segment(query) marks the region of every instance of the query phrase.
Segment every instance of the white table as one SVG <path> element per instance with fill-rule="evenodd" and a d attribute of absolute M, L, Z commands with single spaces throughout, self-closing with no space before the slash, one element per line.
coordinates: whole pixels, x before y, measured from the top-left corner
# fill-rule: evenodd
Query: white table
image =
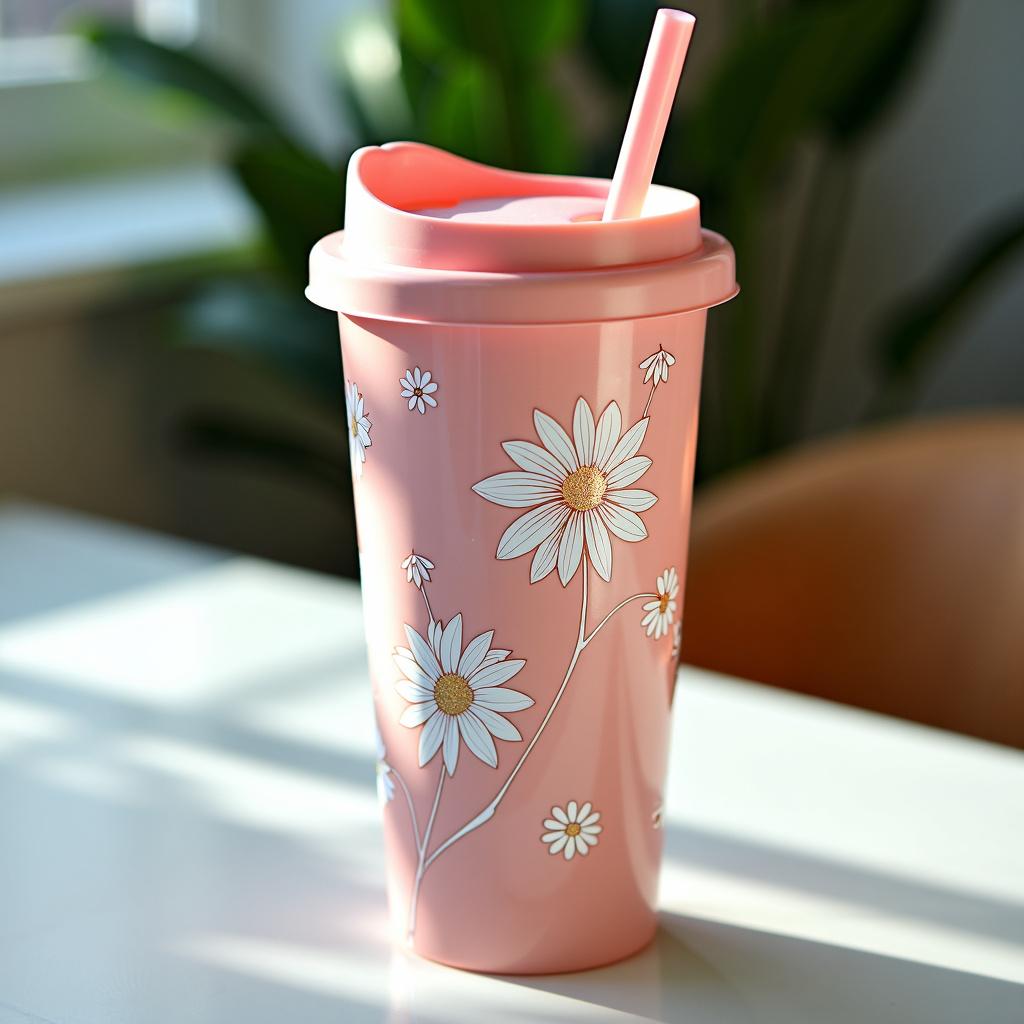
<path fill-rule="evenodd" d="M 369 704 L 357 589 L 350 584 L 35 509 L 0 506 L 0 1024 L 126 1024 L 582 1021 L 779 1022 L 1017 1022 L 1024 1020 L 1024 756 L 1001 748 L 701 672 L 684 671 L 676 711 L 660 933 L 653 947 L 626 963 L 585 974 L 529 979 L 473 976 L 406 957 L 387 946 Z"/>

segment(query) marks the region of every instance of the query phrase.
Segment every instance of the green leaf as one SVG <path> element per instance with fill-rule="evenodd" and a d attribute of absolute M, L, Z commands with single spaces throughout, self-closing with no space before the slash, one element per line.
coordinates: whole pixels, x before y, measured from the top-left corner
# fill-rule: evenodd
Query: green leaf
<path fill-rule="evenodd" d="M 411 108 L 402 77 L 402 60 L 393 19 L 384 11 L 375 8 L 360 12 L 346 21 L 338 35 L 333 55 L 333 66 L 341 99 L 356 130 L 361 145 L 372 145 L 411 137 L 414 133 Z"/>
<path fill-rule="evenodd" d="M 576 36 L 582 23 L 582 0 L 517 0 L 513 3 L 482 3 L 477 0 L 398 0 L 395 10 L 401 32 L 410 46 L 425 56 L 435 57 L 455 51 L 494 64 L 520 64 L 538 63 L 569 44 Z"/>
<path fill-rule="evenodd" d="M 341 369 L 336 319 L 308 302 L 298 289 L 287 290 L 267 279 L 245 277 L 215 281 L 195 293 L 177 310 L 173 326 L 174 338 L 179 345 L 229 353 L 243 359 L 261 363 L 330 410 L 339 410 L 343 401 Z"/>
<path fill-rule="evenodd" d="M 907 304 L 893 316 L 888 327 L 882 331 L 877 351 L 881 365 L 891 379 L 897 382 L 906 382 L 919 375 L 926 365 L 938 355 L 951 330 L 978 297 L 1006 266 L 1024 241 L 1024 209 L 1000 218 L 972 244 L 964 245 L 965 254 L 946 270 L 917 298 Z"/>
<path fill-rule="evenodd" d="M 893 86 L 900 80 L 898 47 L 917 37 L 925 5 L 919 0 L 833 0 L 792 6 L 742 32 L 709 81 L 688 121 L 689 149 L 706 179 L 734 180 L 741 178 L 764 184 L 798 140 L 816 129 L 847 135 L 864 127 L 884 102 L 867 94 L 882 84 Z"/>
<path fill-rule="evenodd" d="M 210 113 L 229 119 L 241 126 L 287 137 L 288 133 L 278 115 L 255 90 L 193 49 L 177 49 L 154 42 L 117 22 L 103 19 L 88 19 L 77 23 L 77 30 L 113 69 L 151 88 L 185 97 Z"/>
<path fill-rule="evenodd" d="M 310 249 L 319 238 L 341 226 L 344 206 L 344 176 L 314 155 L 273 137 L 261 136 L 245 141 L 231 159 L 232 169 L 260 211 L 281 267 L 293 282 L 304 286 Z"/>

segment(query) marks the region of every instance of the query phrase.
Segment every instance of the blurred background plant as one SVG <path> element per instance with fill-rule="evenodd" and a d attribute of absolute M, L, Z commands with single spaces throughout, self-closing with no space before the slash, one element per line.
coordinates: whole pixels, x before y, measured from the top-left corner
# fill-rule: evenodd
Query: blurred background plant
<path fill-rule="evenodd" d="M 523 0 L 485 5 L 473 0 L 396 0 L 364 7 L 340 20 L 335 38 L 316 55 L 348 130 L 345 145 L 330 151 L 313 143 L 263 89 L 200 45 L 163 45 L 128 23 L 90 15 L 76 28 L 112 76 L 130 85 L 117 102 L 142 106 L 148 119 L 217 123 L 223 161 L 258 211 L 263 233 L 255 259 L 216 261 L 185 289 L 173 309 L 154 312 L 177 345 L 215 351 L 263 367 L 332 428 L 323 431 L 209 400 L 185 414 L 175 435 L 191 454 L 272 466 L 325 488 L 350 521 L 347 449 L 337 424 L 343 409 L 336 323 L 302 297 L 309 247 L 342 222 L 345 162 L 355 147 L 398 139 L 420 140 L 490 164 L 536 171 L 610 176 L 655 9 L 665 0 Z M 727 235 L 736 248 L 743 294 L 710 319 L 697 482 L 709 479 L 809 437 L 836 327 L 832 314 L 859 185 L 881 127 L 896 116 L 932 41 L 941 6 L 932 0 L 734 0 L 701 23 L 655 179 L 699 194 L 704 224 Z M 907 413 L 988 286 L 1009 267 L 1024 237 L 1024 187 L 1018 204 L 966 227 L 952 246 L 955 257 L 859 331 L 855 344 L 869 381 L 867 404 L 840 416 L 841 425 Z"/>

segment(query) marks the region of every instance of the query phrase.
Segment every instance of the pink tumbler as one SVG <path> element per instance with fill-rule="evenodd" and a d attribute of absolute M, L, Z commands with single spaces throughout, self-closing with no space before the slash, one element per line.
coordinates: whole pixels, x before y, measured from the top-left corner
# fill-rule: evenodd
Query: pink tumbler
<path fill-rule="evenodd" d="M 508 974 L 577 970 L 615 961 L 643 947 L 653 937 L 670 707 L 678 657 L 706 310 L 735 294 L 734 260 L 727 241 L 701 228 L 696 197 L 653 185 L 640 217 L 601 223 L 608 181 L 498 171 L 425 146 L 403 143 L 361 150 L 350 160 L 345 232 L 326 236 L 312 251 L 308 297 L 339 314 L 368 649 L 379 735 L 378 786 L 383 803 L 389 897 L 395 934 L 419 954 L 458 967 Z"/>

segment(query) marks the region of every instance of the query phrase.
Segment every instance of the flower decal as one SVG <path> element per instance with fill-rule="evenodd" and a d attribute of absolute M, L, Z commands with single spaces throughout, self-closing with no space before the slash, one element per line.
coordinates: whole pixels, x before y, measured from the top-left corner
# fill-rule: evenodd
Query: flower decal
<path fill-rule="evenodd" d="M 647 357 L 639 364 L 639 368 L 646 371 L 643 381 L 645 384 L 653 378 L 655 385 L 661 381 L 668 382 L 669 367 L 674 365 L 676 361 L 674 356 L 659 346 L 658 351 Z"/>
<path fill-rule="evenodd" d="M 676 609 L 676 599 L 679 589 L 676 569 L 672 567 L 662 572 L 657 581 L 657 596 L 642 606 L 645 613 L 641 623 L 646 629 L 647 635 L 657 640 L 668 633 L 673 621 Z"/>
<path fill-rule="evenodd" d="M 364 400 L 354 382 L 347 382 L 345 392 L 350 458 L 353 474 L 357 477 L 361 477 L 364 463 L 366 459 L 366 449 L 371 446 L 370 432 L 371 424 L 364 411 Z"/>
<path fill-rule="evenodd" d="M 576 801 L 569 801 L 565 809 L 555 806 L 551 810 L 552 817 L 545 820 L 543 824 L 546 831 L 541 838 L 542 843 L 548 844 L 549 853 L 553 855 L 562 852 L 566 861 L 571 860 L 576 854 L 587 855 L 589 849 L 598 843 L 598 835 L 602 830 L 602 826 L 598 824 L 601 814 L 592 810 L 592 804 L 588 802 L 579 807 Z"/>
<path fill-rule="evenodd" d="M 438 383 L 432 380 L 430 371 L 421 372 L 418 366 L 411 371 L 407 369 L 405 376 L 399 380 L 401 388 L 401 396 L 408 401 L 408 411 L 418 410 L 419 414 L 425 414 L 426 406 L 437 407 L 437 400 L 431 396 L 438 390 Z"/>
<path fill-rule="evenodd" d="M 395 686 L 399 694 L 410 703 L 400 718 L 401 724 L 412 729 L 423 725 L 419 745 L 419 765 L 424 767 L 442 747 L 443 761 L 449 775 L 454 774 L 459 756 L 460 742 L 464 742 L 476 757 L 493 768 L 497 766 L 497 752 L 492 737 L 508 741 L 521 741 L 522 735 L 503 715 L 527 709 L 535 702 L 524 694 L 502 686 L 523 668 L 525 660 L 508 658 L 509 651 L 492 649 L 493 630 L 479 635 L 462 648 L 462 615 L 457 613 L 442 629 L 441 621 L 431 621 L 426 640 L 411 626 L 404 627 L 410 648 L 397 647 L 393 658 L 406 679 Z"/>
<path fill-rule="evenodd" d="M 609 534 L 629 543 L 643 540 L 648 533 L 638 513 L 648 510 L 658 499 L 652 492 L 631 487 L 652 465 L 651 459 L 637 454 L 644 439 L 649 420 L 644 417 L 623 433 L 620 409 L 614 401 L 608 405 L 596 423 L 589 405 L 581 396 L 574 410 L 572 439 L 551 416 L 534 409 L 534 425 L 542 446 L 526 441 L 505 441 L 502 447 L 520 471 L 499 473 L 476 484 L 473 489 L 488 501 L 510 508 L 532 508 L 507 527 L 497 546 L 498 559 L 513 559 L 536 549 L 531 568 L 531 583 L 536 583 L 557 568 L 562 585 L 567 587 L 580 565 L 584 548 L 599 575 L 607 582 L 611 577 L 613 553 Z"/>
<path fill-rule="evenodd" d="M 412 552 L 401 564 L 401 568 L 406 570 L 407 576 L 407 581 L 413 583 L 419 590 L 424 582 L 430 583 L 430 573 L 435 567 L 433 562 L 421 555 Z"/>
<path fill-rule="evenodd" d="M 391 768 L 386 759 L 386 750 L 379 729 L 375 723 L 376 762 L 376 777 L 378 800 L 382 807 L 393 799 L 395 786 Z"/>

